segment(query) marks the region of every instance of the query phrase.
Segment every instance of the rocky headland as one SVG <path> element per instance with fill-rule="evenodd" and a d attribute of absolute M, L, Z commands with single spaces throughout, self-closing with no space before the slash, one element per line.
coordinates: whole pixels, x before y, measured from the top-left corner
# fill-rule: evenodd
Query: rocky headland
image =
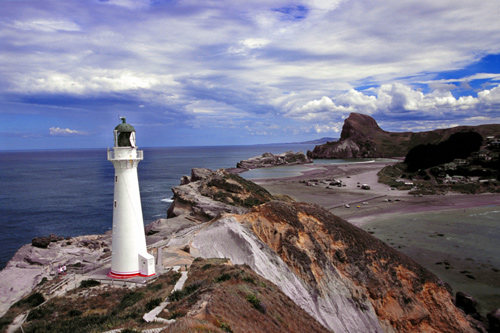
<path fill-rule="evenodd" d="M 480 323 L 455 305 L 454 298 L 449 289 L 439 278 L 406 256 L 367 233 L 317 205 L 295 201 L 290 196 L 274 195 L 260 186 L 224 170 L 193 169 L 191 177 L 183 177 L 181 184 L 173 189 L 174 201 L 168 213 L 168 219 L 162 219 L 149 224 L 146 229 L 148 248 L 156 256 L 158 276 L 169 265 L 190 266 L 187 285 L 182 291 L 185 298 L 171 304 L 169 318 L 176 316 L 176 322 L 169 327 L 169 331 L 184 331 L 197 325 L 207 325 L 217 332 L 231 326 L 232 331 L 267 330 L 287 332 L 304 330 L 346 332 L 410 332 L 423 331 L 446 332 L 467 332 L 484 331 Z M 109 256 L 109 234 L 50 242 L 46 250 L 29 244 L 19 250 L 6 268 L 0 272 L 2 302 L 6 308 L 31 291 L 43 290 L 38 286 L 44 277 L 53 279 L 52 270 L 59 265 L 91 265 L 105 267 Z M 75 318 L 57 311 L 56 316 L 34 319 L 25 323 L 28 328 L 40 321 L 67 322 Z M 101 308 L 95 316 L 110 328 L 112 309 Z M 295 313 L 302 318 L 292 327 L 284 313 Z M 198 258 L 226 258 L 223 267 Z M 24 281 L 14 293 L 15 276 L 22 276 Z M 243 304 L 252 306 L 244 314 L 236 311 Z M 128 320 L 128 328 L 140 327 L 137 322 Z M 137 304 L 135 311 L 142 314 L 148 311 Z M 165 287 L 155 287 L 159 294 Z M 289 298 L 298 308 L 287 303 Z M 222 267 L 210 273 L 212 267 Z"/>
<path fill-rule="evenodd" d="M 301 151 L 296 153 L 289 151 L 281 154 L 273 154 L 267 152 L 259 156 L 253 157 L 246 160 L 243 160 L 237 163 L 236 168 L 239 169 L 238 172 L 246 171 L 252 169 L 269 167 L 287 165 L 291 165 L 311 163 L 314 161 Z"/>
<path fill-rule="evenodd" d="M 324 158 L 369 158 L 402 157 L 406 156 L 410 149 L 418 145 L 425 144 L 437 144 L 448 139 L 452 134 L 467 131 L 474 131 L 480 134 L 483 138 L 500 133 L 500 125 L 496 124 L 473 126 L 458 126 L 452 128 L 421 132 L 389 132 L 381 129 L 375 120 L 370 116 L 358 113 L 352 113 L 345 119 L 339 142 L 331 142 L 321 145 L 317 145 L 313 150 L 306 153 L 308 157 L 317 159 Z"/>

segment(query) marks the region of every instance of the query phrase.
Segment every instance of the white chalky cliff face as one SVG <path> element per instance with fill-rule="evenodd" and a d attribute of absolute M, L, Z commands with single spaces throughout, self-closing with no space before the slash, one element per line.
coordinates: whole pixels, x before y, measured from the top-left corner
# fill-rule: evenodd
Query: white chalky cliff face
<path fill-rule="evenodd" d="M 135 139 L 135 128 L 126 122 L 123 116 L 122 123 L 115 127 L 114 134 L 114 144 L 113 151 L 108 151 L 108 160 L 112 162 L 115 167 L 113 213 L 112 254 L 111 270 L 108 275 L 114 278 L 126 278 L 136 276 L 150 276 L 155 274 L 154 257 L 147 252 L 145 238 L 137 169 L 138 164 L 143 158 L 143 150 L 137 150 Z"/>

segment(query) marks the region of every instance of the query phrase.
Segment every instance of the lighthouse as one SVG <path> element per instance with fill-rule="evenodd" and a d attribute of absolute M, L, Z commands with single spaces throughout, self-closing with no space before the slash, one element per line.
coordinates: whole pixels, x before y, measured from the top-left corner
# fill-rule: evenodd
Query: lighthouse
<path fill-rule="evenodd" d="M 114 185 L 112 242 L 112 254 L 111 269 L 107 276 L 122 279 L 138 276 L 151 276 L 155 274 L 154 257 L 147 252 L 141 203 L 137 170 L 138 164 L 143 158 L 143 151 L 136 148 L 136 133 L 134 127 L 126 122 L 126 117 L 120 117 L 122 123 L 116 126 L 114 130 L 114 144 L 113 151 L 108 150 L 108 160 L 112 162 L 115 170 Z"/>

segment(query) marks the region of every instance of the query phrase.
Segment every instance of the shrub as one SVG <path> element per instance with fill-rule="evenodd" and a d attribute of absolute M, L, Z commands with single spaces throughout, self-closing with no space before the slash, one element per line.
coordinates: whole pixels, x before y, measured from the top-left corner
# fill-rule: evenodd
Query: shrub
<path fill-rule="evenodd" d="M 40 307 L 30 311 L 28 317 L 27 316 L 27 321 L 30 321 L 38 319 L 42 319 L 51 314 L 51 311 L 49 310 L 45 307 Z"/>
<path fill-rule="evenodd" d="M 176 318 L 185 316 L 185 313 L 178 311 L 173 311 L 172 313 L 171 311 L 169 318 L 167 319 L 176 319 Z"/>
<path fill-rule="evenodd" d="M 256 285 L 255 284 L 255 279 L 254 281 L 253 277 L 249 276 L 244 276 L 242 279 L 242 281 Z"/>
<path fill-rule="evenodd" d="M 38 286 L 40 286 L 44 284 L 48 280 L 47 277 L 43 277 L 42 279 L 38 284 Z"/>
<path fill-rule="evenodd" d="M 247 301 L 249 301 L 255 309 L 256 308 L 259 312 L 263 313 L 266 313 L 266 309 L 265 308 L 258 297 L 254 294 L 248 294 L 246 297 Z"/>
<path fill-rule="evenodd" d="M 68 313 L 69 316 L 74 317 L 79 316 L 83 313 L 79 310 L 75 309 L 71 309 Z"/>
<path fill-rule="evenodd" d="M 37 292 L 32 294 L 26 298 L 19 301 L 14 304 L 15 307 L 20 307 L 24 305 L 28 305 L 30 307 L 35 307 L 45 302 L 45 298 L 44 297 L 41 293 Z"/>
<path fill-rule="evenodd" d="M 175 285 L 180 278 L 181 278 L 182 274 L 179 272 L 175 272 L 170 279 L 169 278 L 168 284 L 173 285 Z"/>
<path fill-rule="evenodd" d="M 147 288 L 152 291 L 159 291 L 163 288 L 163 284 L 161 283 L 158 283 L 156 284 L 147 285 L 149 286 Z"/>
<path fill-rule="evenodd" d="M 217 323 L 220 329 L 226 332 L 230 332 L 231 333 L 233 332 L 231 326 L 226 322 L 217 320 Z"/>
<path fill-rule="evenodd" d="M 143 293 L 139 292 L 130 292 L 124 296 L 120 302 L 119 308 L 122 309 L 124 309 L 133 305 L 140 301 L 143 297 Z"/>
<path fill-rule="evenodd" d="M 232 276 L 229 274 L 225 273 L 219 276 L 214 279 L 214 282 L 217 283 L 223 282 L 231 279 Z"/>
<path fill-rule="evenodd" d="M 181 290 L 175 290 L 168 296 L 169 301 L 174 302 L 182 299 L 191 294 L 195 291 L 200 287 L 200 285 L 196 283 L 190 285 L 185 287 Z"/>
<path fill-rule="evenodd" d="M 162 303 L 162 298 L 155 298 L 150 300 L 149 300 L 145 307 L 147 312 L 148 312 L 152 310 L 158 306 Z"/>
<path fill-rule="evenodd" d="M 88 288 L 96 286 L 101 285 L 101 282 L 93 279 L 87 279 L 89 280 L 85 280 L 81 281 L 80 286 L 80 288 Z"/>

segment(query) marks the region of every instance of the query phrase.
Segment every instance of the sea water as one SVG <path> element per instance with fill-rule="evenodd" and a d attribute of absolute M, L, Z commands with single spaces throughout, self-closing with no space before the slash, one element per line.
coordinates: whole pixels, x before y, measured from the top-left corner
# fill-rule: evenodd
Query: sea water
<path fill-rule="evenodd" d="M 101 234 L 111 229 L 112 225 L 113 180 L 114 170 L 112 163 L 107 160 L 106 149 L 78 149 L 70 150 L 0 151 L 0 269 L 4 268 L 7 262 L 22 245 L 30 243 L 33 238 L 53 234 L 60 236 L 74 236 L 90 234 Z M 268 152 L 277 154 L 292 150 L 295 152 L 313 149 L 314 145 L 294 144 L 276 145 L 144 148 L 144 160 L 139 163 L 138 168 L 139 182 L 144 220 L 147 224 L 159 218 L 165 218 L 172 196 L 171 188 L 180 184 L 180 178 L 184 175 L 191 175 L 191 169 L 200 167 L 214 169 L 235 167 L 237 162 Z"/>

